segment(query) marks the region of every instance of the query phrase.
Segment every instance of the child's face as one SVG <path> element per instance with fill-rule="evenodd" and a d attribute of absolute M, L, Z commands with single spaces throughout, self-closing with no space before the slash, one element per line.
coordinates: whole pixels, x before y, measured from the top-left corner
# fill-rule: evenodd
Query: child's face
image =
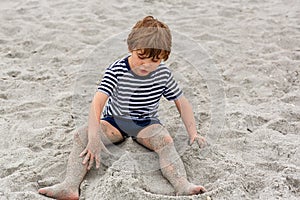
<path fill-rule="evenodd" d="M 131 69 L 136 75 L 141 76 L 146 76 L 150 73 L 156 70 L 157 68 L 160 64 L 162 60 L 163 59 L 157 59 L 149 58 L 145 57 L 142 53 L 142 50 L 134 50 L 133 49 L 132 54 L 129 58 L 129 64 Z"/>

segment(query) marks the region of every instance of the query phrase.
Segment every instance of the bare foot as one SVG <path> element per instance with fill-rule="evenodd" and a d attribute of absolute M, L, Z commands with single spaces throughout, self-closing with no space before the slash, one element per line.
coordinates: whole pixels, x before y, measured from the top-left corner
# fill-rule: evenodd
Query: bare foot
<path fill-rule="evenodd" d="M 79 198 L 79 192 L 77 188 L 77 190 L 73 190 L 68 187 L 67 184 L 62 183 L 49 187 L 42 188 L 38 190 L 39 193 L 48 197 L 49 197 L 60 200 L 78 200 Z"/>
<path fill-rule="evenodd" d="M 206 190 L 203 186 L 195 185 L 191 183 L 187 183 L 186 185 L 181 187 L 177 192 L 176 195 L 179 196 L 190 195 L 194 195 L 201 194 L 206 192 Z"/>

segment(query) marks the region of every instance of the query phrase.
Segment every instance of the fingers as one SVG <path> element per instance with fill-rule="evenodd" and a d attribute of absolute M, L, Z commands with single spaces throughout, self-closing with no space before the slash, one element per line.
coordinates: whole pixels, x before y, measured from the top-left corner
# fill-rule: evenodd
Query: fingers
<path fill-rule="evenodd" d="M 82 164 L 85 165 L 89 162 L 87 169 L 90 170 L 92 166 L 93 162 L 93 154 L 91 153 L 86 149 L 80 154 L 80 157 L 83 157 L 85 155 L 84 159 L 83 160 Z"/>
<path fill-rule="evenodd" d="M 94 158 L 93 154 L 90 154 L 90 155 L 89 163 L 87 168 L 89 171 L 92 167 L 94 162 Z"/>
<path fill-rule="evenodd" d="M 87 163 L 90 159 L 90 153 L 88 152 L 85 157 L 82 163 L 82 164 L 86 165 L 84 164 L 88 164 Z"/>
<path fill-rule="evenodd" d="M 83 157 L 84 157 L 82 164 L 85 165 L 87 164 L 87 168 L 89 171 L 92 167 L 94 163 L 94 159 L 96 162 L 96 168 L 99 168 L 100 166 L 100 152 L 103 151 L 109 155 L 112 155 L 112 153 L 107 150 L 109 149 L 106 148 L 102 142 L 100 144 L 96 144 L 88 145 L 84 151 L 78 156 Z M 94 146 L 98 146 L 99 147 L 94 147 Z"/>
<path fill-rule="evenodd" d="M 78 156 L 83 157 L 86 153 L 87 155 L 88 150 L 86 149 Z"/>
<path fill-rule="evenodd" d="M 197 141 L 199 148 L 204 148 L 207 144 L 207 143 L 204 137 L 199 137 L 198 136 Z"/>
<path fill-rule="evenodd" d="M 192 138 L 189 140 L 189 144 L 190 146 L 194 143 L 195 139 L 196 138 Z"/>
<path fill-rule="evenodd" d="M 88 162 L 87 168 L 89 171 L 92 167 L 94 162 L 94 156 L 91 152 L 87 152 L 82 163 L 84 165 L 86 165 Z"/>
<path fill-rule="evenodd" d="M 95 157 L 96 163 L 96 168 L 98 169 L 100 166 L 100 159 L 98 153 Z"/>
<path fill-rule="evenodd" d="M 80 155 L 80 157 L 83 157 L 85 155 L 84 159 L 83 160 L 82 164 L 85 165 L 88 163 L 87 169 L 89 170 L 92 168 L 94 161 L 95 158 L 96 162 L 96 168 L 99 168 L 100 166 L 100 158 L 98 154 L 95 155 L 87 150 L 84 150 Z"/>
<path fill-rule="evenodd" d="M 204 148 L 207 144 L 207 143 L 204 137 L 200 136 L 201 135 L 197 135 L 195 136 L 191 138 L 190 137 L 189 144 L 190 145 L 192 145 L 194 142 L 196 140 L 199 147 L 200 148 Z"/>

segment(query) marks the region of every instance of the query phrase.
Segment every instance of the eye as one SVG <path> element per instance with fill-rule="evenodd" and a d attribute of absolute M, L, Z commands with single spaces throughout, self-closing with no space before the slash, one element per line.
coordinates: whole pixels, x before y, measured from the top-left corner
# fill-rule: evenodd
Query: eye
<path fill-rule="evenodd" d="M 153 58 L 152 61 L 156 63 L 160 62 L 162 60 L 160 59 Z"/>
<path fill-rule="evenodd" d="M 138 54 L 138 58 L 144 60 L 142 59 L 146 59 L 146 57 L 144 55 Z"/>

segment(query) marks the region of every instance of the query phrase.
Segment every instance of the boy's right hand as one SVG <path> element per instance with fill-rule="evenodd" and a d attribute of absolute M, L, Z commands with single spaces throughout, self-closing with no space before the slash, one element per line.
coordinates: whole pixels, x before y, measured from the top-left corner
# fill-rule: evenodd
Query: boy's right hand
<path fill-rule="evenodd" d="M 84 157 L 82 164 L 84 164 L 84 165 L 88 163 L 87 168 L 89 171 L 92 167 L 95 159 L 96 163 L 96 168 L 98 169 L 100 166 L 100 152 L 103 150 L 109 153 L 109 152 L 104 145 L 100 138 L 101 137 L 95 137 L 97 138 L 90 139 L 86 147 L 82 153 L 81 152 L 80 157 Z"/>
<path fill-rule="evenodd" d="M 91 169 L 94 163 L 94 158 L 96 161 L 96 168 L 99 168 L 100 166 L 100 157 L 101 145 L 99 139 L 95 139 L 93 140 L 89 140 L 89 141 L 85 149 L 81 152 L 80 157 L 84 157 L 82 164 L 84 164 L 84 165 L 88 163 L 87 168 L 89 170 Z"/>

